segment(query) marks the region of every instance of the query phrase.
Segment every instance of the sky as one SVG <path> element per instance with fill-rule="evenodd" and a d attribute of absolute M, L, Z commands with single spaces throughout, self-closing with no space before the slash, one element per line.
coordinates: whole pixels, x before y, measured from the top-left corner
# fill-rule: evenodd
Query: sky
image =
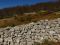
<path fill-rule="evenodd" d="M 54 0 L 0 0 L 0 9 L 3 8 L 5 8 L 17 6 L 29 5 L 38 3 L 51 1 L 52 2 Z"/>

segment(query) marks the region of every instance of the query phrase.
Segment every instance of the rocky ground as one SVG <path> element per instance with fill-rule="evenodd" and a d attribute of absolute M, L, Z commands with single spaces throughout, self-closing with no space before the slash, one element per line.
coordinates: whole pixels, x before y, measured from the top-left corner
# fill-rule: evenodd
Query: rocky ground
<path fill-rule="evenodd" d="M 51 40 L 56 42 L 60 42 L 60 18 L 56 18 L 58 19 L 50 20 L 46 20 L 48 19 L 38 21 L 34 23 L 35 22 L 32 22 L 28 24 L 19 25 L 14 27 L 12 27 L 0 28 L 0 45 L 31 45 L 35 43 L 33 42 L 38 42 L 42 43 L 44 39 L 47 39 L 51 41 Z"/>

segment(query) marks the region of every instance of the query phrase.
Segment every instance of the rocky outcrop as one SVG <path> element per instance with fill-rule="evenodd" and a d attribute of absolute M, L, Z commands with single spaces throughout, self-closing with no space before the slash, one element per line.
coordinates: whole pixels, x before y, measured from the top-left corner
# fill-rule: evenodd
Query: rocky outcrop
<path fill-rule="evenodd" d="M 35 24 L 34 22 L 27 24 L 20 25 L 13 27 L 0 28 L 0 45 L 31 45 L 35 42 L 41 42 L 39 43 L 43 42 L 44 39 L 47 39 L 57 42 L 59 41 L 60 43 L 60 18 L 52 20 L 46 20 L 48 19 L 37 21 Z"/>

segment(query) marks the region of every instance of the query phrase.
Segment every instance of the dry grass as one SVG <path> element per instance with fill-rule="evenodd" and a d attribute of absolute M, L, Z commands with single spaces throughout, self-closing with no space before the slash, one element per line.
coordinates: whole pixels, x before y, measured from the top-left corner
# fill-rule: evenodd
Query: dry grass
<path fill-rule="evenodd" d="M 0 20 L 0 27 L 12 26 L 16 25 L 25 24 L 31 22 L 35 22 L 39 20 L 43 20 L 41 19 L 45 20 L 43 19 L 49 19 L 49 20 L 53 19 L 60 18 L 60 15 L 58 14 L 56 15 L 55 13 L 51 13 L 51 14 L 42 15 L 38 14 L 30 15 L 16 15 L 15 17 L 3 19 Z"/>
<path fill-rule="evenodd" d="M 60 45 L 60 42 L 55 42 L 47 40 L 43 41 L 43 43 L 35 42 L 34 43 L 33 45 Z"/>

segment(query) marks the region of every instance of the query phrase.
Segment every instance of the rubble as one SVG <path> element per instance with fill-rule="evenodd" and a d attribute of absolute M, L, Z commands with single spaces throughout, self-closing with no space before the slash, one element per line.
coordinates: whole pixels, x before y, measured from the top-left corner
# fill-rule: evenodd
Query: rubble
<path fill-rule="evenodd" d="M 0 45 L 31 45 L 35 42 L 40 42 L 41 43 L 44 39 L 48 39 L 56 42 L 59 41 L 60 41 L 60 18 L 53 20 L 49 20 L 45 19 L 47 20 L 42 20 L 38 21 L 35 23 L 33 22 L 28 24 L 20 25 L 14 27 L 10 27 L 0 28 Z"/>

